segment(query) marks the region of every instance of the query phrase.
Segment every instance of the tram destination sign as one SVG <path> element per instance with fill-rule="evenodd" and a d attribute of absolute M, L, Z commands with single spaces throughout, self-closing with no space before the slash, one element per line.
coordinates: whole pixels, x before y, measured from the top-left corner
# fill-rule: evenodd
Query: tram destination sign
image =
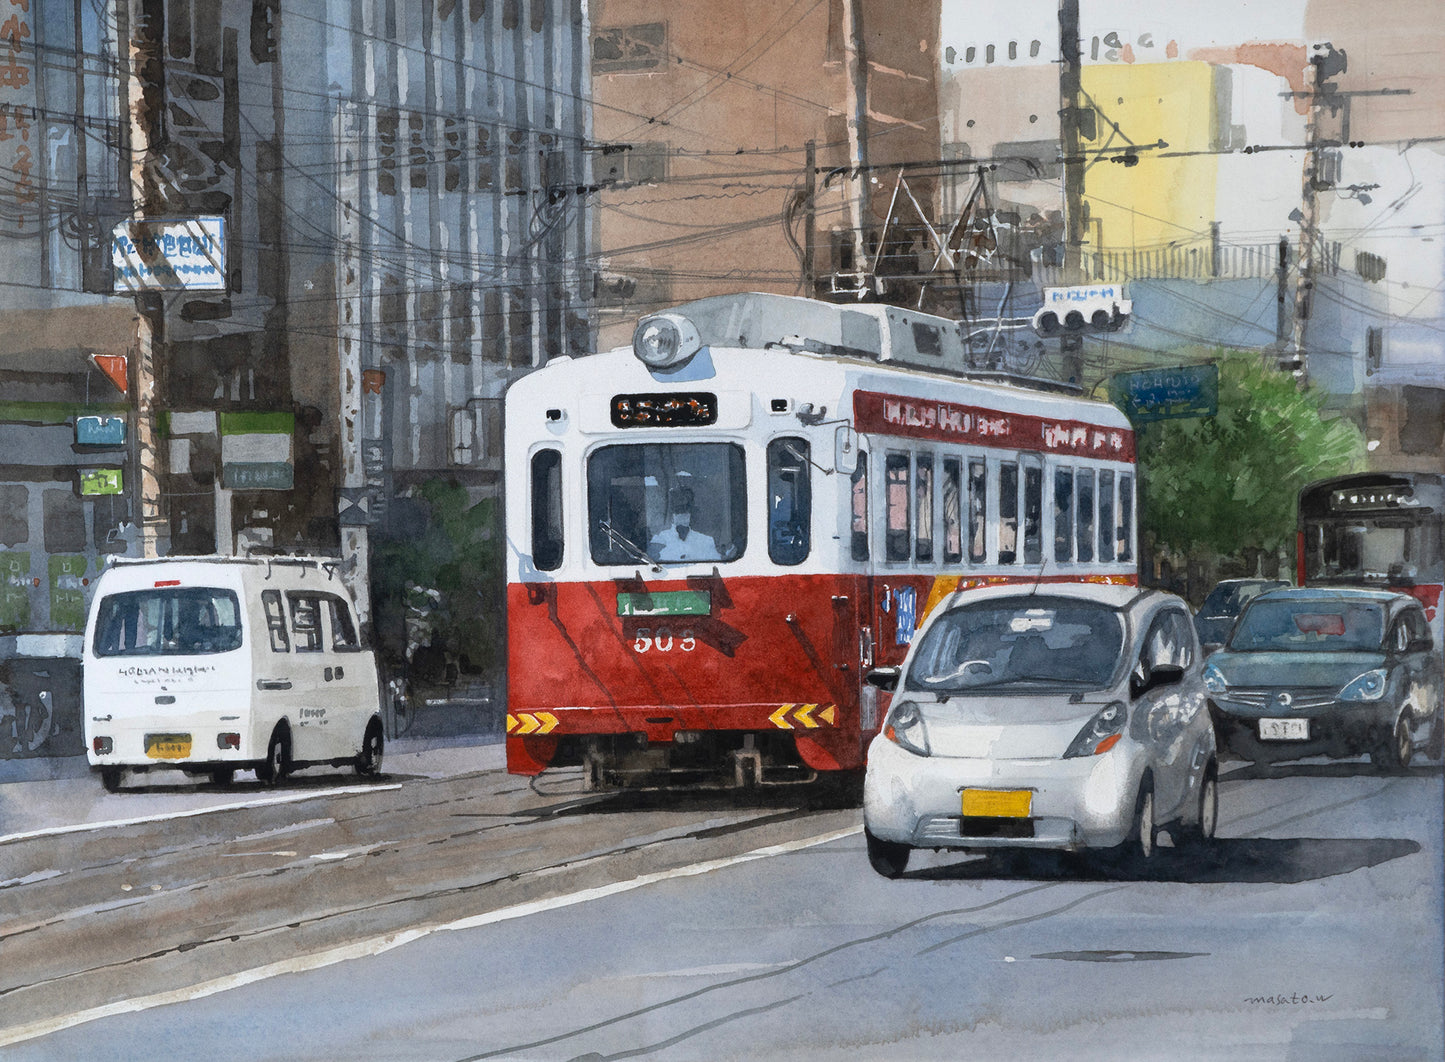
<path fill-rule="evenodd" d="M 1218 365 L 1195 365 L 1119 373 L 1111 377 L 1109 383 L 1110 400 L 1136 424 L 1168 419 L 1210 417 L 1218 414 Z"/>

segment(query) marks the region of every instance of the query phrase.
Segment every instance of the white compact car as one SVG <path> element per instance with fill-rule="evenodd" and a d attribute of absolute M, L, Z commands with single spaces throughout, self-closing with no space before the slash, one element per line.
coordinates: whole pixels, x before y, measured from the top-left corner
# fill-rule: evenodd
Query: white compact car
<path fill-rule="evenodd" d="M 208 775 L 219 784 L 229 783 L 238 769 L 254 769 L 259 780 L 274 784 L 294 768 L 316 764 L 350 765 L 363 774 L 379 773 L 384 747 L 375 655 L 362 644 L 351 595 L 337 573 L 339 562 L 322 558 L 279 557 L 265 558 L 198 557 L 113 561 L 98 579 L 87 625 L 83 653 L 84 727 L 88 760 L 108 790 L 118 789 L 125 773 L 167 768 Z"/>
<path fill-rule="evenodd" d="M 976 850 L 989 848 L 1112 849 L 1142 860 L 1153 856 L 1158 829 L 1167 828 L 1176 844 L 1207 843 L 1213 836 L 1217 814 L 1216 742 L 1201 676 L 1201 654 L 1187 605 L 1172 594 L 1111 585 L 1051 584 L 1030 592 L 1013 585 L 960 592 L 938 605 L 916 637 L 902 668 L 878 668 L 868 675 L 871 684 L 894 693 L 884 726 L 869 748 L 864 800 L 865 835 L 871 865 L 888 878 L 904 873 L 913 848 Z"/>

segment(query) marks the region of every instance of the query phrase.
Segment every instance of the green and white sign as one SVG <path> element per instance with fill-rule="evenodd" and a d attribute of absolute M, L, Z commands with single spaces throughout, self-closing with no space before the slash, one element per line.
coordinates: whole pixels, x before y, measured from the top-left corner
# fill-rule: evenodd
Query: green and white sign
<path fill-rule="evenodd" d="M 294 484 L 293 451 L 294 417 L 291 413 L 240 413 L 219 413 L 218 428 L 221 444 L 222 486 L 227 489 L 248 490 L 291 489 Z"/>

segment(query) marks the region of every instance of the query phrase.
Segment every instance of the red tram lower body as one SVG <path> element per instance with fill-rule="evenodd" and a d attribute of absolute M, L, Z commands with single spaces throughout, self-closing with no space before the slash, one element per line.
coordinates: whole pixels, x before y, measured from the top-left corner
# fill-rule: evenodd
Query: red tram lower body
<path fill-rule="evenodd" d="M 821 773 L 861 770 L 868 743 L 878 729 L 885 697 L 862 682 L 868 666 L 901 663 L 917 625 L 937 600 L 960 585 L 959 577 L 889 574 L 717 576 L 645 582 L 636 577 L 587 582 L 510 583 L 508 590 L 508 673 L 507 762 L 512 774 L 535 775 L 550 767 L 582 765 L 591 788 L 604 788 L 666 780 L 735 785 L 809 780 Z M 978 582 L 1016 581 L 1013 577 L 991 577 Z"/>

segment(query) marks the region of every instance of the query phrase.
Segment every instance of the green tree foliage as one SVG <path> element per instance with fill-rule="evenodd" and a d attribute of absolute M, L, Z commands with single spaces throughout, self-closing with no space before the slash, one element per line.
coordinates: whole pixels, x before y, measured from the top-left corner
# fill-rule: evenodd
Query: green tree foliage
<path fill-rule="evenodd" d="M 504 641 L 504 577 L 499 503 L 491 498 L 474 503 L 463 486 L 449 480 L 435 479 L 420 485 L 409 499 L 395 500 L 391 534 L 374 541 L 371 564 L 373 601 L 377 639 L 390 667 L 403 667 L 411 644 L 410 670 L 414 681 L 447 682 L 459 671 L 488 671 L 501 666 Z"/>
<path fill-rule="evenodd" d="M 1262 365 L 1258 355 L 1218 351 L 1220 374 L 1219 409 L 1216 417 L 1163 421 L 1143 426 L 1138 435 L 1141 485 L 1140 527 L 1161 549 L 1183 555 L 1211 554 L 1223 558 L 1251 549 L 1275 552 L 1293 544 L 1298 489 L 1312 480 L 1364 468 L 1365 444 L 1361 432 L 1346 417 L 1324 418 L 1317 393 L 1299 390 L 1292 376 Z"/>

